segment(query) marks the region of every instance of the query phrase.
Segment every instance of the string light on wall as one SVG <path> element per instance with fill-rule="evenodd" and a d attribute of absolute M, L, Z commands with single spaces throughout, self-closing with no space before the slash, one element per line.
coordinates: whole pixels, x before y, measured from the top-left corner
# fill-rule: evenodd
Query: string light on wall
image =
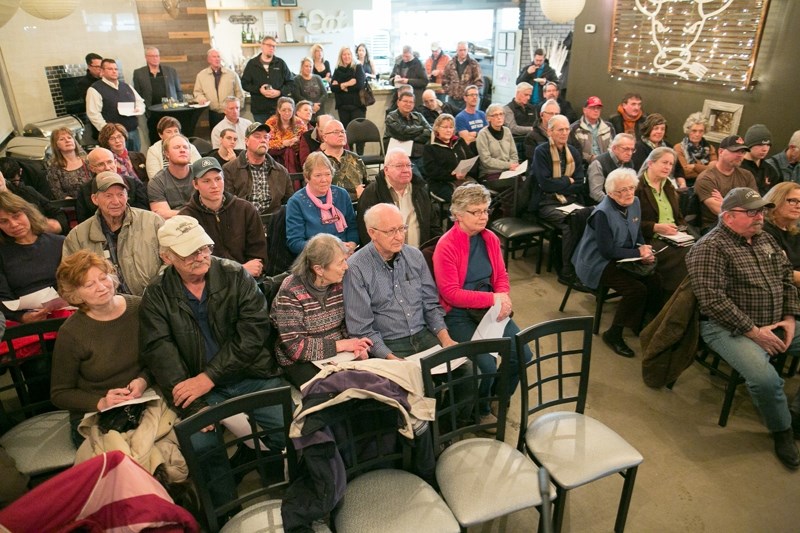
<path fill-rule="evenodd" d="M 679 2 L 668 0 L 616 0 L 612 46 L 609 68 L 612 77 L 631 76 L 636 77 L 647 76 L 672 78 L 677 81 L 688 81 L 718 85 L 734 90 L 749 90 L 757 83 L 752 78 L 763 23 L 766 17 L 769 0 L 724 0 L 711 4 L 704 0 L 690 0 Z"/>

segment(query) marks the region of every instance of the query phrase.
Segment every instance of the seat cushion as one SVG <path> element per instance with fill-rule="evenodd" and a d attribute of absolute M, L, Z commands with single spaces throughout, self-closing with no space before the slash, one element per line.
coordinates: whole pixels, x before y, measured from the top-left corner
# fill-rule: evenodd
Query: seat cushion
<path fill-rule="evenodd" d="M 526 432 L 526 444 L 528 449 L 549 472 L 551 476 L 558 484 L 566 489 L 577 487 L 606 476 L 640 464 L 644 457 L 632 446 L 615 432 L 596 419 L 574 412 L 554 412 L 539 417 L 530 424 Z"/>
<path fill-rule="evenodd" d="M 523 509 L 542 504 L 538 481 L 538 469 L 532 461 L 514 448 L 503 442 L 486 438 L 472 438 L 460 441 L 447 448 L 438 458 L 436 468 L 436 478 L 443 496 L 459 523 L 466 527 L 477 524 Z"/>
<path fill-rule="evenodd" d="M 281 508 L 282 500 L 269 500 L 257 503 L 244 509 L 233 517 L 221 528 L 220 533 L 251 533 L 256 531 L 266 533 L 281 533 L 284 531 L 282 521 Z M 320 522 L 316 522 L 312 525 L 314 533 L 330 533 L 330 529 L 324 524 Z"/>
<path fill-rule="evenodd" d="M 348 484 L 338 512 L 335 519 L 336 529 L 342 533 L 379 531 L 383 533 L 404 533 L 410 531 L 417 533 L 434 533 L 459 532 L 459 525 L 449 508 L 432 487 L 420 478 L 405 471 L 388 469 L 371 471 L 356 478 Z"/>
<path fill-rule="evenodd" d="M 0 444 L 16 462 L 17 469 L 24 474 L 33 476 L 72 467 L 75 459 L 76 451 L 70 436 L 69 412 L 65 411 L 55 411 L 32 417 L 13 427 L 0 438 Z"/>
<path fill-rule="evenodd" d="M 509 239 L 513 239 L 542 234 L 546 231 L 542 226 L 534 223 L 528 222 L 522 219 L 513 217 L 504 217 L 495 221 L 490 224 L 490 229 L 501 236 Z"/>

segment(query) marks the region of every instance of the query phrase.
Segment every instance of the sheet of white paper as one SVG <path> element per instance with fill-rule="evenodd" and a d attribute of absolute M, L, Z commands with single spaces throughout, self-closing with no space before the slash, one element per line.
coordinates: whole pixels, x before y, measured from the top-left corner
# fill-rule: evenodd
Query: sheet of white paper
<path fill-rule="evenodd" d="M 642 259 L 642 257 L 631 257 L 633 258 L 629 258 L 618 260 L 617 259 L 617 263 L 634 262 L 641 261 Z"/>
<path fill-rule="evenodd" d="M 441 345 L 438 344 L 428 349 L 406 357 L 405 360 L 409 361 L 413 361 L 419 364 L 419 361 L 423 358 L 442 349 Z M 435 375 L 447 373 L 447 368 L 445 362 L 431 369 L 431 374 Z M 451 369 L 454 370 L 464 364 L 467 358 L 460 358 L 451 362 Z"/>
<path fill-rule="evenodd" d="M 410 157 L 412 153 L 413 141 L 400 141 L 391 137 L 387 147 L 387 152 L 393 149 L 398 148 L 402 150 Z"/>
<path fill-rule="evenodd" d="M 472 158 L 464 160 L 458 163 L 458 164 L 454 171 L 455 174 L 467 174 L 471 170 L 478 159 L 478 156 Z"/>
<path fill-rule="evenodd" d="M 572 203 L 565 206 L 562 206 L 555 208 L 567 214 L 580 209 L 583 209 L 584 206 L 581 205 L 576 203 Z"/>
<path fill-rule="evenodd" d="M 17 300 L 5 301 L 2 303 L 11 311 L 37 309 L 43 308 L 46 303 L 59 297 L 57 291 L 52 287 L 48 287 L 32 293 L 28 294 Z"/>
<path fill-rule="evenodd" d="M 518 166 L 515 170 L 509 170 L 501 173 L 498 179 L 504 179 L 511 178 L 524 173 L 527 171 L 528 161 L 525 161 Z"/>
<path fill-rule="evenodd" d="M 99 412 L 105 412 L 112 409 L 129 405 L 133 405 L 143 403 L 154 400 L 159 398 L 158 394 L 152 389 L 147 389 L 142 395 L 141 397 L 120 403 L 102 410 Z M 95 413 L 87 413 L 90 415 Z"/>
<path fill-rule="evenodd" d="M 342 352 L 332 357 L 321 360 L 312 361 L 313 364 L 322 370 L 326 365 L 335 364 L 341 362 L 346 362 L 350 361 L 355 360 L 355 354 L 352 352 Z"/>
<path fill-rule="evenodd" d="M 506 326 L 511 317 L 507 317 L 501 321 L 497 322 L 501 307 L 500 303 L 495 303 L 485 314 L 472 336 L 471 340 L 493 339 L 502 338 Z M 497 358 L 498 354 L 495 352 L 490 354 Z"/>
<path fill-rule="evenodd" d="M 135 116 L 136 114 L 135 106 L 135 102 L 118 102 L 118 111 L 120 115 L 125 116 Z"/>
<path fill-rule="evenodd" d="M 688 233 L 682 232 L 677 232 L 676 234 L 670 235 L 658 234 L 660 238 L 672 241 L 678 243 L 683 243 L 690 242 L 694 241 L 694 237 Z"/>

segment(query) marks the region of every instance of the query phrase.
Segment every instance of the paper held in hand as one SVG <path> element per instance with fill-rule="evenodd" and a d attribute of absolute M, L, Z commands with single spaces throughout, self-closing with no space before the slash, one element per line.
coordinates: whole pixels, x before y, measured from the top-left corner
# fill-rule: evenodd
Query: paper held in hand
<path fill-rule="evenodd" d="M 390 138 L 386 151 L 387 152 L 393 149 L 398 148 L 405 152 L 407 156 L 411 157 L 413 145 L 413 141 L 400 141 L 394 138 Z"/>
<path fill-rule="evenodd" d="M 50 311 L 63 308 L 67 306 L 67 302 L 61 299 L 57 291 L 52 287 L 48 287 L 24 296 L 17 300 L 5 301 L 3 303 L 10 311 L 27 310 L 47 308 Z"/>
<path fill-rule="evenodd" d="M 658 234 L 659 238 L 663 240 L 672 242 L 679 245 L 684 245 L 688 243 L 693 243 L 695 239 L 693 236 L 685 232 L 677 232 L 676 234 L 670 235 Z"/>
<path fill-rule="evenodd" d="M 572 203 L 567 205 L 558 207 L 556 209 L 565 213 L 565 214 L 569 214 L 574 211 L 581 209 L 583 209 L 584 206 L 581 205 L 576 203 Z"/>
<path fill-rule="evenodd" d="M 473 341 L 487 339 L 495 339 L 504 338 L 503 334 L 506 326 L 511 317 L 507 317 L 500 321 L 497 321 L 502 305 L 498 302 L 493 305 L 485 314 L 475 331 L 471 339 Z M 490 354 L 498 359 L 498 354 L 495 352 Z"/>
<path fill-rule="evenodd" d="M 515 170 L 509 170 L 501 173 L 498 179 L 505 179 L 512 178 L 518 175 L 526 173 L 528 166 L 528 161 L 521 163 Z"/>

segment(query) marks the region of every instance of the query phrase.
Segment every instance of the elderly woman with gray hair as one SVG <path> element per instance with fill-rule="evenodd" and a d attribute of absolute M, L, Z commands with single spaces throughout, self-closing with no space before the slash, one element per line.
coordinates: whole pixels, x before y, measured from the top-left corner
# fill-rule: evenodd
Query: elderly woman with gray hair
<path fill-rule="evenodd" d="M 367 338 L 349 338 L 345 324 L 342 280 L 347 267 L 348 248 L 338 237 L 328 234 L 318 234 L 310 239 L 292 266 L 291 273 L 283 282 L 272 305 L 271 318 L 279 334 L 279 340 L 276 347 L 276 358 L 285 371 L 288 381 L 299 388 L 320 370 L 311 362 L 330 358 L 341 352 L 353 352 L 356 359 L 366 359 L 372 342 Z"/>
<path fill-rule="evenodd" d="M 488 190 L 480 184 L 466 184 L 454 189 L 450 209 L 455 225 L 440 238 L 433 255 L 434 275 L 440 298 L 440 303 L 446 312 L 445 320 L 451 337 L 459 343 L 470 340 L 483 316 L 493 305 L 500 304 L 499 322 L 512 314 L 512 302 L 509 295 L 510 285 L 497 236 L 486 228 L 491 210 L 489 206 L 491 198 Z M 509 397 L 513 394 L 519 381 L 516 349 L 512 347 L 511 360 L 512 367 Z M 494 372 L 496 368 L 495 358 L 489 354 L 483 354 L 477 361 L 482 373 Z M 520 330 L 513 320 L 509 320 L 502 335 L 512 337 Z M 490 407 L 488 403 L 481 405 L 482 423 L 492 421 L 494 416 L 490 411 Z M 479 393 L 481 397 L 490 396 L 492 381 L 487 379 L 481 382 Z M 532 355 L 526 346 L 525 358 L 529 361 Z"/>
<path fill-rule="evenodd" d="M 625 342 L 622 335 L 624 327 L 628 327 L 638 334 L 642 327 L 645 313 L 657 314 L 662 304 L 661 276 L 653 269 L 648 269 L 647 265 L 654 266 L 656 259 L 652 247 L 645 242 L 641 227 L 641 204 L 635 193 L 638 183 L 636 173 L 630 169 L 617 169 L 610 173 L 605 181 L 606 196 L 596 207 L 589 217 L 582 237 L 572 258 L 578 278 L 587 286 L 594 289 L 598 288 L 601 284 L 616 291 L 621 297 L 611 327 L 601 335 L 605 343 L 617 354 L 626 357 L 634 357 L 634 352 Z M 619 260 L 634 261 L 640 268 L 627 268 L 631 263 Z"/>
<path fill-rule="evenodd" d="M 486 113 L 489 124 L 478 133 L 476 143 L 480 164 L 479 180 L 496 180 L 502 172 L 516 169 L 519 165 L 518 155 L 515 142 L 510 129 L 504 126 L 505 116 L 503 106 L 495 103 L 489 106 Z"/>
<path fill-rule="evenodd" d="M 686 136 L 682 141 L 674 146 L 678 160 L 683 170 L 683 175 L 689 185 L 693 185 L 699 174 L 714 164 L 717 160 L 717 153 L 713 146 L 703 138 L 707 128 L 707 121 L 702 112 L 696 112 L 689 115 L 684 124 L 684 132 Z"/>

